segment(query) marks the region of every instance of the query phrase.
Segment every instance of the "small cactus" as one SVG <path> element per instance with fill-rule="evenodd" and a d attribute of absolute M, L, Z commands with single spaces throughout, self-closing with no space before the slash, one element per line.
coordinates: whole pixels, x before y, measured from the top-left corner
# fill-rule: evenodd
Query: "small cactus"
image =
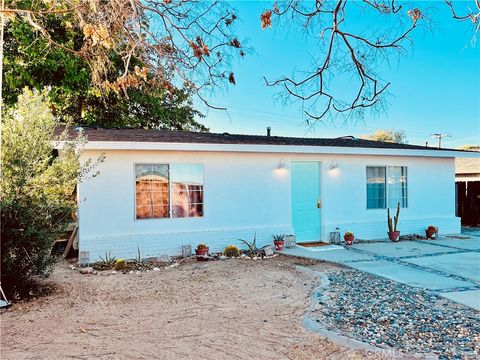
<path fill-rule="evenodd" d="M 203 249 L 207 249 L 208 248 L 206 244 L 202 243 L 200 243 L 199 245 L 198 243 L 197 249 L 199 250 Z"/>
<path fill-rule="evenodd" d="M 117 259 L 115 263 L 115 270 L 121 270 L 125 269 L 126 265 L 126 260 L 124 259 Z"/>
<path fill-rule="evenodd" d="M 224 251 L 224 255 L 228 257 L 237 257 L 240 255 L 240 251 L 239 248 L 234 245 L 229 245 L 225 247 Z"/>

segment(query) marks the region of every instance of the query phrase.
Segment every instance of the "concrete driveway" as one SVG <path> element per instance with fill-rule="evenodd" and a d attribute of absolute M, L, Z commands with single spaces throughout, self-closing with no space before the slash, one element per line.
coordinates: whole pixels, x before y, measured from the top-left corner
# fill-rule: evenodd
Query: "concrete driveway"
<path fill-rule="evenodd" d="M 468 306 L 480 311 L 480 230 L 464 229 L 461 239 L 453 237 L 442 237 L 436 240 L 415 240 L 401 241 L 396 243 L 388 242 L 357 243 L 350 247 L 330 246 L 315 248 L 308 248 L 299 246 L 281 251 L 285 254 L 338 263 L 359 270 L 367 272 L 416 287 L 431 290 L 448 299 Z"/>

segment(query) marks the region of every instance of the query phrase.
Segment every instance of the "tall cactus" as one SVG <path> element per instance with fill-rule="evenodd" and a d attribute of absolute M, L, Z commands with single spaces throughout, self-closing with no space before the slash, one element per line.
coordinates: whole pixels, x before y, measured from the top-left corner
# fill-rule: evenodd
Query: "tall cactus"
<path fill-rule="evenodd" d="M 387 209 L 387 219 L 389 232 L 393 232 L 392 221 L 390 214 L 390 211 L 388 207 Z"/>
<path fill-rule="evenodd" d="M 397 210 L 396 214 L 394 218 L 394 232 L 398 231 L 397 230 L 397 226 L 400 213 L 400 202 L 398 202 L 397 205 Z"/>
<path fill-rule="evenodd" d="M 397 204 L 397 208 L 396 215 L 394 216 L 393 223 L 390 214 L 390 210 L 391 209 L 387 208 L 387 216 L 388 226 L 389 232 L 396 232 L 397 230 L 397 226 L 400 213 L 400 202 L 398 202 Z"/>

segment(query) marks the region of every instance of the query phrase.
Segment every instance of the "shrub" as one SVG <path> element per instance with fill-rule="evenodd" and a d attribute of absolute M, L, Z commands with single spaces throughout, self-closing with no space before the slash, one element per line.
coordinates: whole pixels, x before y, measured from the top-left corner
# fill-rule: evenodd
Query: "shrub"
<path fill-rule="evenodd" d="M 345 236 L 354 236 L 354 233 L 352 232 L 347 231 L 346 233 L 345 231 Z"/>
<path fill-rule="evenodd" d="M 54 139 L 54 133 L 57 123 L 42 92 L 25 89 L 18 99 L 17 105 L 5 113 L 2 120 L 1 157 L 2 172 L 0 205 L 1 209 L 1 280 L 5 290 L 12 293 L 15 287 L 18 292 L 27 291 L 32 279 L 37 276 L 47 276 L 53 262 L 50 253 L 53 243 L 66 226 L 74 217 L 76 205 L 75 192 L 76 184 L 96 165 L 88 162 L 83 166 L 79 165 L 80 140 L 67 143 L 60 153 L 55 151 L 52 140 L 65 140 L 66 133 Z"/>
<path fill-rule="evenodd" d="M 207 249 L 208 248 L 206 244 L 202 243 L 200 243 L 199 245 L 198 243 L 197 249 L 199 250 L 203 249 Z"/>
<path fill-rule="evenodd" d="M 239 248 L 234 245 L 228 245 L 224 250 L 224 255 L 230 257 L 237 257 L 240 255 L 240 251 Z"/>

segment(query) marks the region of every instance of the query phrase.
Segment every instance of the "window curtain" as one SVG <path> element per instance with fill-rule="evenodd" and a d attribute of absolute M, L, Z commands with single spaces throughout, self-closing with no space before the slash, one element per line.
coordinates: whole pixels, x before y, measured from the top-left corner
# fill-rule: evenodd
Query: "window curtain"
<path fill-rule="evenodd" d="M 172 213 L 173 217 L 198 217 L 203 216 L 203 165 L 199 164 L 172 164 L 171 171 L 172 193 Z"/>
<path fill-rule="evenodd" d="M 397 207 L 398 202 L 402 208 L 407 207 L 407 167 L 388 167 L 388 178 L 387 182 L 388 186 L 388 205 L 391 209 Z"/>
<path fill-rule="evenodd" d="M 164 164 L 158 165 L 136 165 L 135 171 L 136 173 L 136 215 L 137 219 L 154 218 L 164 218 L 169 216 L 169 173 L 168 165 Z"/>

